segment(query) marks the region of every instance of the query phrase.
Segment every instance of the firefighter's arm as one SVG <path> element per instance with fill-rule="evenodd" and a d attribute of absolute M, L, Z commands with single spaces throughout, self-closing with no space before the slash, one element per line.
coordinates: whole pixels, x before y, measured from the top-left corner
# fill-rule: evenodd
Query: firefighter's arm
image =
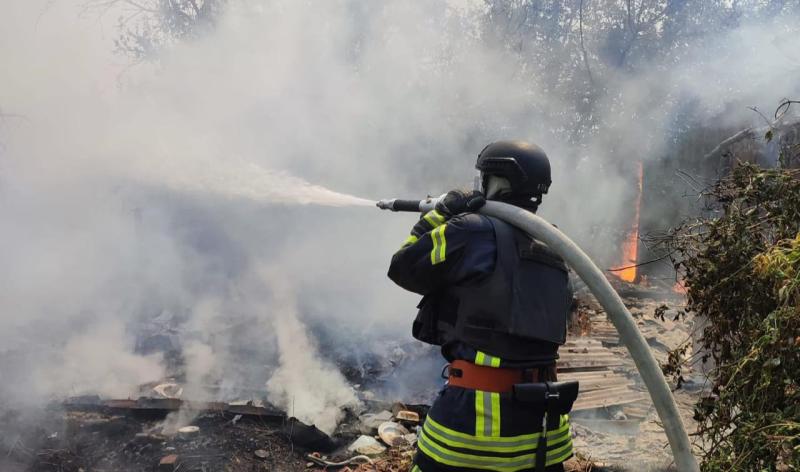
<path fill-rule="evenodd" d="M 462 214 L 466 212 L 474 212 L 484 206 L 486 202 L 485 198 L 481 192 L 475 191 L 469 192 L 461 190 L 452 190 L 445 195 L 436 205 L 435 209 L 422 215 L 419 221 L 413 228 L 409 237 L 404 244 L 404 247 L 409 244 L 413 244 L 425 234 L 434 230 L 445 223 L 456 215 Z"/>
<path fill-rule="evenodd" d="M 434 210 L 422 217 L 412 230 L 412 233 L 392 259 L 388 275 L 395 283 L 408 290 L 424 295 L 438 290 L 444 287 L 470 280 L 490 271 L 494 264 L 493 232 L 490 227 L 486 228 L 461 216 L 446 220 L 442 214 Z"/>

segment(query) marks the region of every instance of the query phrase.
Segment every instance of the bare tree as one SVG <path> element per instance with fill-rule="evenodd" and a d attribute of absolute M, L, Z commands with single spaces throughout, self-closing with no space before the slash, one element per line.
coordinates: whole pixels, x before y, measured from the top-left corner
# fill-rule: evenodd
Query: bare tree
<path fill-rule="evenodd" d="M 127 55 L 138 61 L 156 58 L 162 49 L 176 42 L 195 38 L 210 30 L 215 23 L 228 0 L 89 0 L 85 5 L 85 11 L 97 11 L 103 14 L 113 11 L 119 11 L 119 35 L 114 43 L 118 51 Z"/>

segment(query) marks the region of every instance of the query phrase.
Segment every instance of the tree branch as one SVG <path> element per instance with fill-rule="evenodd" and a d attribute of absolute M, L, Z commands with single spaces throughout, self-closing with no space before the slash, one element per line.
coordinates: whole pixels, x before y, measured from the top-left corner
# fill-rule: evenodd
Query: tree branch
<path fill-rule="evenodd" d="M 584 41 L 583 24 L 583 20 L 584 0 L 580 0 L 579 11 L 579 24 L 580 46 L 582 53 L 583 60 L 584 64 L 592 89 L 594 89 L 595 85 L 588 58 L 587 52 L 585 48 Z"/>

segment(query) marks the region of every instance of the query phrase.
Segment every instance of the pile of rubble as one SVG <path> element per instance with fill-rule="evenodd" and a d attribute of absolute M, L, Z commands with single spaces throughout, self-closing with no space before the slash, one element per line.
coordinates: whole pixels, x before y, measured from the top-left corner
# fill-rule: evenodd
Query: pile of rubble
<path fill-rule="evenodd" d="M 432 400 L 443 383 L 438 374 L 443 361 L 437 351 L 419 343 L 394 343 L 383 358 L 377 354 L 364 363 L 341 357 L 332 357 L 358 391 L 363 404 L 359 411 L 347 411 L 344 421 L 330 436 L 259 400 L 226 402 L 202 402 L 185 400 L 180 382 L 173 379 L 142 386 L 138 399 L 107 400 L 94 396 L 74 398 L 52 406 L 33 420 L 16 411 L 0 411 L 0 471 L 132 471 L 137 470 L 182 471 L 304 471 L 323 470 L 400 472 L 410 469 L 418 433 Z M 566 345 L 562 347 L 557 367 L 560 380 L 579 380 L 581 392 L 572 412 L 577 457 L 568 462 L 567 470 L 668 470 L 671 461 L 667 442 L 632 360 L 600 307 L 585 291 L 579 292 L 578 315 Z M 622 289 L 628 306 L 659 361 L 666 361 L 668 352 L 692 338 L 691 326 L 670 319 L 683 300 L 672 294 L 631 285 Z M 698 392 L 677 391 L 676 397 L 688 427 L 692 430 L 692 408 Z M 173 334 L 147 338 L 143 350 L 156 350 L 177 344 Z M 654 317 L 657 306 L 668 304 L 667 317 Z M 399 398 L 418 404 L 392 403 Z M 159 326 L 154 332 L 172 332 Z M 691 379 L 684 386 L 692 387 Z"/>
<path fill-rule="evenodd" d="M 346 429 L 360 433 L 358 437 L 347 446 L 346 450 L 339 453 L 355 454 L 354 457 L 336 462 L 320 459 L 313 454 L 307 457 L 311 463 L 321 467 L 329 467 L 333 464 L 358 463 L 355 467 L 347 466 L 341 471 L 346 472 L 359 471 L 399 472 L 409 470 L 411 465 L 419 432 L 428 408 L 422 405 L 407 406 L 396 402 L 390 409 L 364 413 Z"/>
<path fill-rule="evenodd" d="M 560 351 L 562 360 L 559 364 L 559 379 L 578 379 L 581 384 L 579 397 L 571 414 L 575 447 L 579 454 L 599 466 L 616 466 L 624 470 L 642 470 L 651 471 L 672 470 L 671 454 L 663 429 L 644 385 L 626 348 L 621 344 L 615 329 L 593 297 L 584 292 L 579 295 L 580 336 L 571 336 L 569 343 Z M 667 361 L 669 352 L 687 343 L 691 346 L 695 328 L 691 317 L 677 322 L 675 316 L 684 303 L 683 296 L 670 290 L 656 289 L 630 284 L 617 288 L 656 358 L 662 364 Z M 692 368 L 688 366 L 683 388 L 673 393 L 688 430 L 694 431 L 693 406 L 702 391 L 701 375 L 692 376 Z M 666 308 L 663 318 L 654 316 L 659 307 Z M 575 360 L 589 357 L 592 361 Z"/>

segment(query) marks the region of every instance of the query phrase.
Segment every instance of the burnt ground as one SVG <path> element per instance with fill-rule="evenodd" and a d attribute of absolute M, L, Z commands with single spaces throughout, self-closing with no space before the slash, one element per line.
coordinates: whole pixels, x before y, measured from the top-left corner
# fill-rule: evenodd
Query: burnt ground
<path fill-rule="evenodd" d="M 0 470 L 8 472 L 25 471 L 57 471 L 61 472 L 98 471 L 159 471 L 159 462 L 171 453 L 178 456 L 178 466 L 162 470 L 199 471 L 306 471 L 303 450 L 294 447 L 282 426 L 245 418 L 233 422 L 234 417 L 219 412 L 201 414 L 190 423 L 200 428 L 199 432 L 185 437 L 181 435 L 164 435 L 156 432 L 164 420 L 103 412 L 52 410 L 26 415 L 15 412 L 6 412 L 0 421 L 3 448 L 0 454 Z M 40 419 L 35 426 L 27 426 L 32 417 Z"/>
<path fill-rule="evenodd" d="M 4 472 L 41 471 L 53 472 L 132 471 L 273 471 L 280 472 L 338 470 L 345 472 L 405 472 L 409 470 L 413 453 L 413 446 L 390 447 L 385 453 L 373 458 L 373 463 L 329 468 L 310 463 L 306 457 L 309 452 L 330 461 L 340 461 L 354 456 L 342 448 L 352 441 L 352 436 L 342 435 L 322 448 L 335 450 L 329 457 L 300 444 L 307 440 L 301 423 L 296 425 L 246 417 L 240 418 L 225 412 L 202 413 L 189 422 L 200 430 L 190 435 L 167 435 L 159 433 L 164 425 L 164 416 L 98 409 L 94 411 L 73 411 L 60 406 L 41 411 L 25 412 L 6 411 L 0 418 L 0 470 Z M 621 469 L 600 467 L 588 459 L 574 458 L 567 463 L 567 472 L 614 472 Z M 161 460 L 173 454 L 177 459 L 174 465 L 160 465 Z"/>

